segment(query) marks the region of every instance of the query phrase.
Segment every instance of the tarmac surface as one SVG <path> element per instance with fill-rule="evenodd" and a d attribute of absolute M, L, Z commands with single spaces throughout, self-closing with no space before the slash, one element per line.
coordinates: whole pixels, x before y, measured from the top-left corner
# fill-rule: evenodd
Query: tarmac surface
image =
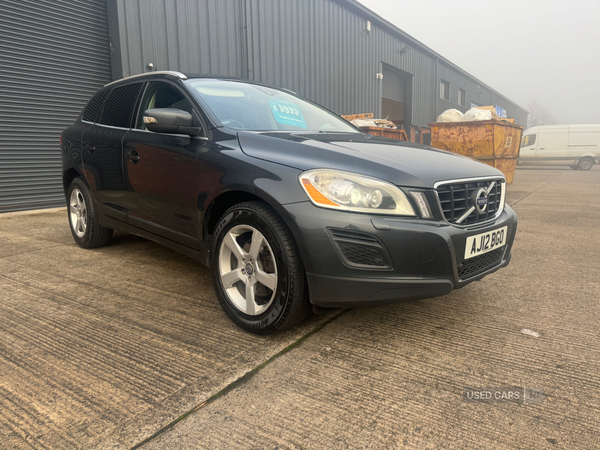
<path fill-rule="evenodd" d="M 29 214 L 13 213 L 0 215 L 0 449 L 66 449 L 293 448 L 505 448 L 592 449 L 600 446 L 600 202 L 600 166 L 587 172 L 553 168 L 518 169 L 507 199 L 519 215 L 519 226 L 510 266 L 444 297 L 386 306 L 329 311 L 286 333 L 261 338 L 239 330 L 227 319 L 214 296 L 208 270 L 188 258 L 144 239 L 119 233 L 106 248 L 89 251 L 78 248 L 70 235 L 65 210 Z M 468 403 L 462 399 L 466 387 L 482 390 L 493 386 L 543 389 L 542 403 Z"/>

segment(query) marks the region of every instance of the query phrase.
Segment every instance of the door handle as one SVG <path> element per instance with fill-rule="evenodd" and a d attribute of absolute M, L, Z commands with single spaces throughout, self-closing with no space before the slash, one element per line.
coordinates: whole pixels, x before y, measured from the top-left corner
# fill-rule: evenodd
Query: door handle
<path fill-rule="evenodd" d="M 135 164 L 136 163 L 141 159 L 137 151 L 133 150 L 134 151 L 130 151 L 127 156 L 130 161 Z"/>
<path fill-rule="evenodd" d="M 89 145 L 87 148 L 88 153 L 93 153 L 96 149 L 96 147 L 92 145 Z"/>

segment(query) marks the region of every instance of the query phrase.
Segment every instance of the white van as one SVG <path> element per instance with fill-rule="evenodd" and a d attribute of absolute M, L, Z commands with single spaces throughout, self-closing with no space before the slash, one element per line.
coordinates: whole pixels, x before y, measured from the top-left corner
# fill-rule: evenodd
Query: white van
<path fill-rule="evenodd" d="M 519 165 L 569 165 L 572 169 L 589 170 L 595 164 L 600 164 L 600 125 L 564 125 L 538 126 L 527 129 L 523 134 L 518 162 Z"/>

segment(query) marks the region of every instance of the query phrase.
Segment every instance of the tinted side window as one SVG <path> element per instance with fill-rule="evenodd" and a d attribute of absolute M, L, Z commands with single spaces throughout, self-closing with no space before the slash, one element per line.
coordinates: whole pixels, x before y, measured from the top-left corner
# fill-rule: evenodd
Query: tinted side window
<path fill-rule="evenodd" d="M 82 120 L 90 122 L 94 122 L 96 121 L 108 94 L 110 91 L 107 89 L 103 89 L 96 93 L 88 103 L 85 108 L 82 115 Z"/>
<path fill-rule="evenodd" d="M 161 82 L 149 82 L 142 99 L 136 126 L 137 129 L 145 130 L 146 128 L 143 122 L 143 114 L 147 109 L 164 108 L 180 109 L 192 114 L 192 106 L 179 90 L 167 83 Z"/>
<path fill-rule="evenodd" d="M 104 125 L 126 128 L 130 127 L 132 116 L 138 95 L 143 83 L 137 83 L 113 89 L 104 106 L 101 117 L 99 122 Z"/>

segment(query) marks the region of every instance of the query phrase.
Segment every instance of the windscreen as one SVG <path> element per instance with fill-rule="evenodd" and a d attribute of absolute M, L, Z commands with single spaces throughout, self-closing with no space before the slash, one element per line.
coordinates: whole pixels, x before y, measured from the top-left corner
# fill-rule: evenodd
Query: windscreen
<path fill-rule="evenodd" d="M 193 92 L 201 98 L 223 125 L 236 129 L 263 131 L 313 131 L 358 133 L 358 131 L 344 120 L 324 109 L 312 103 L 280 90 L 242 82 L 225 80 L 192 80 L 185 82 L 192 88 Z"/>

